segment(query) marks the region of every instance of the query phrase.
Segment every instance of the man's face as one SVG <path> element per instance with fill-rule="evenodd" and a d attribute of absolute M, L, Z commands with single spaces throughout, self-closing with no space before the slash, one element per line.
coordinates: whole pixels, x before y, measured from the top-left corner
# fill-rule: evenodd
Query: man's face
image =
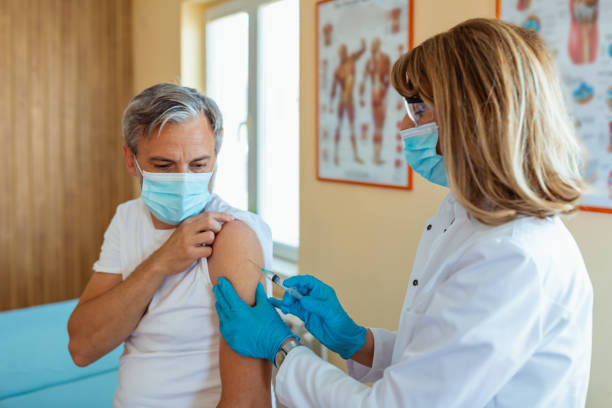
<path fill-rule="evenodd" d="M 148 138 L 140 138 L 137 145 L 137 158 L 139 166 L 143 171 L 164 173 L 207 172 L 213 171 L 216 159 L 214 148 L 215 140 L 213 131 L 205 115 L 201 115 L 187 122 L 166 124 L 159 134 L 155 132 Z M 133 154 L 128 147 L 124 145 L 124 153 L 128 170 L 142 182 L 142 178 L 135 165 Z"/>

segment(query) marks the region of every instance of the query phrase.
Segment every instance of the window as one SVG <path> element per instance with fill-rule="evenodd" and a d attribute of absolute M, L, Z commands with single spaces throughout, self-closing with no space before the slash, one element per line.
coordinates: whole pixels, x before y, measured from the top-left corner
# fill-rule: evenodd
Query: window
<path fill-rule="evenodd" d="M 218 163 L 218 172 L 215 187 L 216 192 L 233 206 L 259 213 L 270 226 L 273 234 L 275 256 L 293 261 L 297 260 L 299 241 L 299 6 L 298 0 L 281 0 L 273 1 L 253 0 L 247 1 L 237 0 L 210 9 L 206 16 L 206 94 L 217 101 L 224 117 L 225 136 Z"/>

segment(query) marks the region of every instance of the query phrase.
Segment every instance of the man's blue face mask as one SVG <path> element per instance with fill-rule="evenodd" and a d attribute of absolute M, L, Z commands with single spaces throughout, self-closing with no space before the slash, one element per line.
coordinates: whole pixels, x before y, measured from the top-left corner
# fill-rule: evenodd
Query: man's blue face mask
<path fill-rule="evenodd" d="M 404 99 L 404 103 L 408 116 L 417 126 L 400 131 L 400 135 L 404 142 L 404 157 L 413 170 L 429 181 L 448 188 L 448 183 L 443 158 L 437 153 L 436 149 L 438 141 L 438 125 L 434 122 L 419 125 L 421 118 L 430 109 L 417 97 L 410 100 Z"/>
<path fill-rule="evenodd" d="M 199 214 L 211 199 L 211 194 L 208 188 L 213 172 L 203 173 L 157 173 L 142 171 L 135 157 L 134 159 L 137 167 L 143 178 L 141 197 L 149 209 L 157 219 L 171 225 L 178 224 L 187 218 Z"/>

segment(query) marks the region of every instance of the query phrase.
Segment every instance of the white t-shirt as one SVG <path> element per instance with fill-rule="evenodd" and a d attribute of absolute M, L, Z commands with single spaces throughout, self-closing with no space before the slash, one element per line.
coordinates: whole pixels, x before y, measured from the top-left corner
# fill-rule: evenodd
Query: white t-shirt
<path fill-rule="evenodd" d="M 221 388 L 218 361 L 219 336 L 218 319 L 214 305 L 215 300 L 209 275 L 206 259 L 201 259 L 185 271 L 166 278 L 153 297 L 147 310 L 135 330 L 126 340 L 123 354 L 120 359 L 119 385 L 114 398 L 114 407 L 215 407 L 220 398 Z M 121 274 L 125 280 L 135 268 L 166 242 L 174 230 L 159 230 L 154 228 L 149 210 L 142 200 L 138 198 L 119 205 L 105 235 L 99 259 L 93 266 L 94 271 Z M 270 229 L 258 215 L 232 208 L 218 196 L 214 195 L 204 211 L 226 212 L 245 223 L 256 233 L 261 246 L 266 267 L 270 266 L 272 259 L 272 241 Z"/>

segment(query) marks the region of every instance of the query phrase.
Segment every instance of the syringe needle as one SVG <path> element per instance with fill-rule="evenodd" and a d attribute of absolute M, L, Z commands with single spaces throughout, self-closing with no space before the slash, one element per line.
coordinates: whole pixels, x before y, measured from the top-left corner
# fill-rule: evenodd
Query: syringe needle
<path fill-rule="evenodd" d="M 258 269 L 262 269 L 261 268 L 256 262 L 251 259 L 249 259 L 247 260 L 253 264 L 253 265 L 257 266 Z"/>

